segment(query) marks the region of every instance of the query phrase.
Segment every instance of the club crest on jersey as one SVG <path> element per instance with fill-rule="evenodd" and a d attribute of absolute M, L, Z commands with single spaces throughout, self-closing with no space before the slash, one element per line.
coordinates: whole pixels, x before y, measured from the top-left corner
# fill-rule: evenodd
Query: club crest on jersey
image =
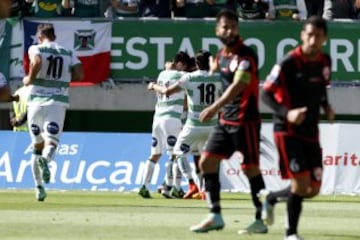
<path fill-rule="evenodd" d="M 237 68 L 239 63 L 238 58 L 236 55 L 231 61 L 229 65 L 229 69 L 231 72 L 235 72 L 235 71 Z"/>
<path fill-rule="evenodd" d="M 76 51 L 80 51 L 89 50 L 93 49 L 95 45 L 95 40 L 96 32 L 93 30 L 77 30 L 74 34 L 74 48 Z"/>

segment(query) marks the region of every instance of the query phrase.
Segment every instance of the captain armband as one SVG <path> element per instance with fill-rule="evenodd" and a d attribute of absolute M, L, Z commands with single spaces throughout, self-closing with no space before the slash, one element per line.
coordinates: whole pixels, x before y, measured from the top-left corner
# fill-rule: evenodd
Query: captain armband
<path fill-rule="evenodd" d="M 246 72 L 242 70 L 237 70 L 234 75 L 234 81 L 239 81 L 246 84 L 249 84 L 251 80 L 251 74 L 248 72 Z"/>

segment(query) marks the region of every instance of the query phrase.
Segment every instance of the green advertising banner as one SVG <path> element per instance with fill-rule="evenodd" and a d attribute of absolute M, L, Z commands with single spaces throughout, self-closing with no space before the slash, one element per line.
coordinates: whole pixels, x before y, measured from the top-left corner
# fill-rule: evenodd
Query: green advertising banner
<path fill-rule="evenodd" d="M 186 51 L 192 56 L 200 49 L 210 50 L 214 55 L 221 46 L 221 42 L 216 38 L 214 32 L 215 24 L 214 20 L 120 20 L 113 23 L 111 70 L 112 78 L 116 80 L 133 81 L 145 81 L 155 79 L 164 66 L 165 62 L 171 60 L 174 54 L 179 51 Z M 260 78 L 263 80 L 269 72 L 276 61 L 292 48 L 300 43 L 300 36 L 301 24 L 294 22 L 281 22 L 257 21 L 255 22 L 240 22 L 240 33 L 246 44 L 250 45 L 258 53 L 259 59 Z M 333 81 L 356 81 L 360 78 L 359 74 L 360 68 L 360 28 L 358 22 L 330 22 L 329 27 L 329 38 L 324 47 L 324 51 L 331 55 L 333 62 Z"/>

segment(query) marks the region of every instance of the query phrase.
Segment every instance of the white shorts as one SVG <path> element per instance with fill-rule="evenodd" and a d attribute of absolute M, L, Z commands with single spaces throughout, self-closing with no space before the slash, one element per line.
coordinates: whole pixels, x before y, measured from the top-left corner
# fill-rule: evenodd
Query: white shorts
<path fill-rule="evenodd" d="M 34 144 L 43 142 L 44 140 L 54 142 L 52 143 L 58 144 L 61 133 L 62 134 L 65 117 L 66 110 L 66 106 L 54 105 L 49 106 L 29 106 L 27 115 L 28 119 L 28 123 L 29 131 L 31 139 Z"/>
<path fill-rule="evenodd" d="M 212 126 L 210 127 L 196 127 L 189 125 L 185 125 L 178 137 L 177 143 L 176 144 L 174 148 L 174 154 L 179 155 L 185 155 L 187 154 L 200 155 L 196 153 L 201 153 L 210 133 L 210 132 L 213 128 Z"/>
<path fill-rule="evenodd" d="M 168 155 L 171 156 L 173 153 L 173 149 L 177 140 L 177 136 L 178 136 L 182 128 L 182 124 L 180 119 L 159 117 L 158 118 L 154 118 L 152 128 L 152 141 L 151 154 L 154 155 L 162 154 L 166 150 Z"/>

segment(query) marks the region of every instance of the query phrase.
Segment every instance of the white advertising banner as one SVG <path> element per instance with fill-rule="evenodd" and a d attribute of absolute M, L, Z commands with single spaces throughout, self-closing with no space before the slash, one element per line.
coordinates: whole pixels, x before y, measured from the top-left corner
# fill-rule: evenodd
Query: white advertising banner
<path fill-rule="evenodd" d="M 324 170 L 321 190 L 321 194 L 331 194 L 335 193 L 340 194 L 360 194 L 360 160 L 359 158 L 360 150 L 358 146 L 360 135 L 360 124 L 320 124 L 320 133 L 321 143 L 323 150 L 323 164 Z M 274 144 L 272 127 L 272 123 L 263 123 L 261 133 L 261 156 L 260 161 L 262 174 L 263 174 L 266 186 L 270 190 L 278 190 L 288 185 L 289 181 L 282 180 L 280 174 L 278 166 L 278 155 Z M 241 170 L 240 165 L 241 157 L 233 155 L 229 160 L 222 161 L 220 178 L 222 190 L 250 192 L 248 180 Z"/>

